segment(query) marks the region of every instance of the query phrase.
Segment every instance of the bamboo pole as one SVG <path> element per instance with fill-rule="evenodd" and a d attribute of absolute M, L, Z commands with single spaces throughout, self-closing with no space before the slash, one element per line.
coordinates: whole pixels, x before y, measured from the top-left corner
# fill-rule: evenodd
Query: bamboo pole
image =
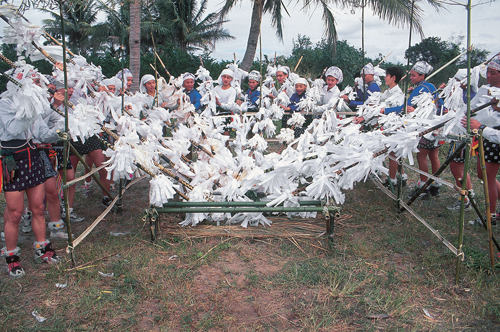
<path fill-rule="evenodd" d="M 68 188 L 63 189 L 64 195 L 64 205 L 66 213 L 66 225 L 68 237 L 68 248 L 72 265 L 72 266 L 76 266 L 76 261 L 74 255 L 73 238 L 71 228 L 70 216 L 69 209 L 69 199 L 68 201 L 69 192 Z M 66 53 L 65 40 L 63 37 L 63 63 L 64 83 L 65 89 L 64 98 L 65 132 L 65 136 L 68 137 L 69 128 L 68 117 L 68 82 L 66 60 Z M 67 182 L 67 167 L 69 156 L 68 149 L 69 141 L 64 139 L 63 152 L 63 187 Z M 65 25 L 63 17 L 63 12 L 62 1 L 59 5 L 61 22 L 61 32 L 62 36 L 65 36 Z M 34 46 L 36 44 L 33 42 Z"/>
<path fill-rule="evenodd" d="M 172 76 L 167 69 L 165 65 L 157 53 L 155 49 L 154 52 L 161 65 L 169 77 L 171 77 Z"/>
<path fill-rule="evenodd" d="M 471 0 L 468 0 L 467 8 L 467 80 L 467 133 L 471 134 L 470 123 L 471 112 L 470 105 L 470 88 L 471 78 L 470 74 L 471 66 L 471 61 L 470 57 L 471 47 Z M 457 247 L 459 251 L 457 258 L 456 265 L 455 284 L 458 285 L 462 259 L 463 261 L 464 256 L 462 247 L 463 245 L 464 217 L 465 200 L 463 196 L 462 196 L 460 212 L 458 242 Z M 467 146 L 464 167 L 464 176 L 462 182 L 462 190 L 466 190 L 466 184 L 470 150 L 470 146 Z M 488 195 L 485 191 L 485 199 L 488 199 Z M 486 178 L 483 178 L 486 188 Z M 482 149 L 482 142 L 480 142 L 480 149 Z M 489 216 L 489 210 L 487 210 L 488 214 Z M 484 158 L 484 151 L 483 156 Z"/>
<path fill-rule="evenodd" d="M 485 159 L 484 153 L 482 129 L 479 134 L 479 159 L 482 172 L 482 178 L 483 182 L 485 199 L 486 221 L 488 236 L 490 259 L 491 266 L 493 271 L 495 265 L 495 261 L 493 249 L 492 232 L 491 218 L 490 207 L 489 192 L 487 174 Z M 493 190 L 497 190 L 494 187 Z"/>
<path fill-rule="evenodd" d="M 377 65 L 378 66 L 380 66 L 393 52 L 391 51 L 388 55 L 383 58 Z"/>
<path fill-rule="evenodd" d="M 295 67 L 293 72 L 297 72 L 296 71 L 300 64 L 303 58 L 303 57 L 302 55 L 298 62 L 296 66 Z"/>
<path fill-rule="evenodd" d="M 487 229 L 487 223 L 485 219 L 479 209 L 476 203 L 472 197 L 471 198 L 468 192 L 468 196 L 470 200 L 470 202 L 473 208 L 477 214 L 478 218 L 481 220 L 481 224 L 486 231 Z M 494 236 L 492 236 L 492 240 L 496 247 L 499 252 L 500 252 L 500 245 Z"/>
<path fill-rule="evenodd" d="M 428 80 L 434 76 L 442 70 L 457 60 L 466 53 L 470 51 L 468 50 L 473 48 L 471 47 L 473 46 L 469 46 L 468 49 L 467 49 L 448 62 L 442 66 L 437 70 L 427 77 L 426 76 L 426 80 Z"/>
<path fill-rule="evenodd" d="M 9 59 L 2 54 L 0 54 L 0 60 L 4 61 L 6 63 L 12 67 L 12 68 L 16 68 L 17 66 Z"/>
<path fill-rule="evenodd" d="M 463 142 L 461 144 L 452 155 L 447 158 L 444 163 L 442 163 L 440 167 L 433 175 L 434 177 L 438 177 L 446 168 L 450 163 L 461 151 L 465 146 L 466 144 L 467 143 Z M 425 183 L 410 199 L 406 205 L 410 206 L 420 195 L 422 193 L 427 189 L 434 180 L 432 178 L 428 178 L 428 179 Z M 403 212 L 403 208 L 398 211 Z"/>
<path fill-rule="evenodd" d="M 411 43 L 413 26 L 414 8 L 415 8 L 414 3 L 415 0 L 412 0 L 411 4 L 410 25 L 409 29 L 408 50 L 406 69 L 406 72 L 408 73 L 410 70 L 411 45 Z M 403 90 L 405 92 L 405 96 L 403 106 L 403 115 L 408 113 L 407 112 L 407 99 L 409 84 L 408 80 L 404 80 L 407 76 L 407 75 L 406 73 L 403 78 L 399 81 L 404 81 Z"/>

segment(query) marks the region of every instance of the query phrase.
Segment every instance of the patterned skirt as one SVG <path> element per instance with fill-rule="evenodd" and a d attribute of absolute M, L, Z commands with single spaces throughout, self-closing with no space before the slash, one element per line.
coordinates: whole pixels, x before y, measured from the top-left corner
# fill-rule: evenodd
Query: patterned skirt
<path fill-rule="evenodd" d="M 82 156 L 96 150 L 102 149 L 103 148 L 101 143 L 99 139 L 98 139 L 96 135 L 93 136 L 85 140 L 84 144 L 80 139 L 71 141 L 71 143 L 75 148 L 78 153 Z M 71 152 L 70 150 L 70 155 L 75 155 Z"/>
<path fill-rule="evenodd" d="M 420 149 L 425 149 L 432 150 L 439 147 L 445 143 L 443 142 L 436 142 L 435 140 L 429 140 L 424 137 L 421 137 L 417 147 Z M 437 146 L 436 144 L 437 143 Z"/>
<path fill-rule="evenodd" d="M 11 181 L 7 183 L 4 178 L 3 188 L 5 192 L 23 191 L 29 188 L 34 187 L 45 182 L 45 171 L 38 151 L 29 147 L 17 151 L 12 155 L 15 161 L 17 168 Z"/>
<path fill-rule="evenodd" d="M 500 163 L 500 145 L 496 143 L 493 143 L 485 139 L 483 139 L 483 144 L 485 161 L 491 163 Z"/>

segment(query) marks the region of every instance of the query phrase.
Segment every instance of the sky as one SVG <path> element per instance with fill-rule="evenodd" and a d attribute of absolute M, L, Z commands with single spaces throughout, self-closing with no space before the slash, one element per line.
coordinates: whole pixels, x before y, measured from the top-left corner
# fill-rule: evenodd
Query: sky
<path fill-rule="evenodd" d="M 321 18 L 321 9 L 309 10 L 306 15 L 300 10 L 301 6 L 292 4 L 287 6 L 291 16 L 285 18 L 283 43 L 279 41 L 270 23 L 270 15 L 264 15 L 262 26 L 262 43 L 263 53 L 273 58 L 275 50 L 278 55 L 290 56 L 293 46 L 293 42 L 299 34 L 310 37 L 314 44 L 322 39 L 324 28 Z M 396 27 L 374 16 L 371 11 L 365 10 L 365 50 L 368 57 L 375 58 L 380 52 L 384 56 L 392 52 L 387 61 L 406 63 L 404 52 L 408 48 L 409 28 Z M 437 36 L 444 40 L 449 40 L 454 37 L 467 35 L 467 12 L 464 6 L 447 6 L 438 13 L 430 5 L 425 5 L 422 25 L 425 37 Z M 483 0 L 487 3 L 472 8 L 472 44 L 476 47 L 494 52 L 500 52 L 500 45 L 498 15 L 500 11 L 500 1 L 493 2 Z M 237 39 L 229 41 L 219 42 L 212 56 L 218 59 L 232 59 L 235 51 L 238 59 L 243 59 L 250 26 L 251 10 L 251 1 L 246 1 L 234 8 L 228 17 L 230 21 L 224 27 Z M 361 49 L 361 9 L 357 10 L 354 14 L 349 10 L 342 10 L 331 7 L 337 22 L 338 40 L 347 40 L 348 44 Z M 221 7 L 219 0 L 211 0 L 207 12 L 215 11 Z M 421 41 L 421 36 L 413 32 L 412 39 L 412 45 Z M 480 0 L 473 0 L 472 5 L 477 4 Z M 467 45 L 465 38 L 463 47 Z M 464 4 L 466 0 L 459 0 Z"/>
<path fill-rule="evenodd" d="M 270 23 L 270 15 L 264 15 L 262 26 L 262 41 L 263 53 L 273 58 L 275 52 L 279 55 L 290 56 L 293 46 L 293 41 L 299 34 L 308 36 L 314 44 L 322 39 L 324 29 L 321 18 L 321 9 L 312 8 L 306 13 L 300 10 L 301 6 L 292 2 L 286 6 L 291 16 L 285 16 L 283 42 L 279 41 Z M 408 46 L 409 27 L 396 27 L 374 16 L 368 9 L 365 13 L 365 50 L 368 57 L 376 58 L 380 52 L 384 56 L 392 52 L 387 61 L 406 63 L 404 53 Z M 488 50 L 495 53 L 500 52 L 499 23 L 497 16 L 500 11 L 500 0 L 472 0 L 473 5 L 481 1 L 485 3 L 472 8 L 472 44 L 479 48 Z M 467 12 L 464 6 L 447 6 L 438 13 L 431 6 L 423 5 L 424 14 L 422 24 L 425 37 L 437 36 L 444 40 L 450 40 L 455 37 L 467 35 Z M 238 60 L 242 60 L 245 51 L 250 26 L 251 10 L 251 1 L 241 1 L 230 13 L 225 28 L 237 39 L 217 43 L 215 51 L 211 54 L 214 58 L 227 60 L 232 59 L 234 51 Z M 342 10 L 331 7 L 337 22 L 338 40 L 347 40 L 348 44 L 361 49 L 361 9 L 353 13 L 349 10 Z M 42 25 L 41 19 L 48 17 L 46 13 L 34 10 L 30 10 L 25 14 L 34 24 Z M 206 13 L 218 10 L 222 4 L 221 0 L 210 0 Z M 421 41 L 421 37 L 413 32 L 412 39 L 412 45 Z M 2 32 L 4 23 L 0 20 L 0 28 Z M 458 0 L 464 4 L 466 0 Z"/>

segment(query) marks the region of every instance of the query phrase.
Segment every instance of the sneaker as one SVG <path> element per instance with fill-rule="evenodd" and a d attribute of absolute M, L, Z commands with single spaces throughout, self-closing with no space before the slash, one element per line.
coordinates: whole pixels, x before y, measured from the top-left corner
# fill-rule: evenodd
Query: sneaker
<path fill-rule="evenodd" d="M 431 195 L 431 196 L 438 197 L 442 194 L 440 194 L 440 188 L 438 186 L 430 185 L 432 186 L 428 186 L 430 187 L 428 188 Z"/>
<path fill-rule="evenodd" d="M 448 210 L 455 211 L 460 211 L 461 207 L 461 201 L 459 198 L 455 203 L 447 207 Z M 472 207 L 470 203 L 470 200 L 466 198 L 464 208 L 465 211 L 471 211 L 472 209 Z"/>
<path fill-rule="evenodd" d="M 60 263 L 60 259 L 57 255 L 54 249 L 53 250 L 51 246 L 52 244 L 51 243 L 47 241 L 48 242 L 36 242 L 34 243 L 35 253 L 35 262 L 38 263 L 56 264 Z"/>
<path fill-rule="evenodd" d="M 20 264 L 20 259 L 18 255 L 13 255 L 9 256 L 6 256 L 7 271 L 10 278 L 19 278 L 24 277 L 26 273 Z"/>
<path fill-rule="evenodd" d="M 386 178 L 385 182 L 383 184 L 386 188 L 391 189 L 391 181 L 392 183 L 392 187 L 395 188 L 397 187 L 397 182 L 393 182 L 396 181 L 389 178 Z"/>
<path fill-rule="evenodd" d="M 78 216 L 73 210 L 73 208 L 69 208 L 70 216 L 70 222 L 73 223 L 77 223 L 81 222 L 86 218 Z M 66 218 L 66 213 L 64 210 L 61 214 L 61 219 L 65 220 Z"/>
<path fill-rule="evenodd" d="M 31 222 L 32 220 L 32 213 L 31 211 L 27 211 L 22 215 L 21 220 L 21 229 L 23 233 L 30 233 L 32 230 Z"/>
<path fill-rule="evenodd" d="M 407 178 L 408 178 L 406 174 L 402 174 L 401 176 L 402 180 L 402 185 L 404 188 L 407 184 Z"/>
<path fill-rule="evenodd" d="M 105 207 L 109 207 L 109 205 L 110 205 L 112 201 L 111 200 L 108 196 L 104 196 L 101 202 L 103 203 L 101 204 Z"/>
<path fill-rule="evenodd" d="M 115 185 L 116 184 L 112 183 L 110 185 L 110 191 L 113 192 L 114 192 L 116 188 L 115 189 Z"/>
<path fill-rule="evenodd" d="M 481 226 L 483 225 L 483 221 L 479 217 L 474 220 L 468 221 L 469 225 L 477 225 Z M 496 218 L 497 220 L 497 216 L 496 214 L 492 214 L 491 217 L 491 225 L 494 226 L 497 224 Z M 486 220 L 486 216 L 484 216 L 485 222 Z"/>
<path fill-rule="evenodd" d="M 430 196 L 429 188 L 428 188 L 422 192 L 419 196 L 418 198 L 424 199 L 424 200 L 429 198 Z M 412 191 L 407 197 L 407 199 L 411 199 L 420 189 L 422 187 L 416 186 Z"/>

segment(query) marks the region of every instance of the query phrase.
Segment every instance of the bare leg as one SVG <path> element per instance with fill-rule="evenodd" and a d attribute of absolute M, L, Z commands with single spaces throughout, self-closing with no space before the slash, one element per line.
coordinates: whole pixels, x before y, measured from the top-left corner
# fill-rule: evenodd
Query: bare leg
<path fill-rule="evenodd" d="M 495 213 L 496 209 L 497 200 L 499 196 L 499 183 L 496 179 L 496 176 L 500 167 L 500 164 L 485 162 L 486 169 L 487 181 L 489 195 L 490 205 L 490 213 Z M 483 176 L 479 158 L 478 157 L 477 166 L 477 174 L 479 179 L 483 180 Z"/>
<path fill-rule="evenodd" d="M 434 148 L 436 149 L 429 150 L 428 154 L 431 162 L 432 172 L 433 174 L 437 172 L 440 167 L 439 154 L 439 148 Z"/>
<path fill-rule="evenodd" d="M 420 149 L 418 153 L 417 154 L 417 160 L 419 168 L 422 171 L 428 173 L 428 166 L 427 157 L 429 150 L 427 149 Z M 422 182 L 426 182 L 428 178 L 428 177 L 422 174 L 420 174 L 420 181 Z"/>
<path fill-rule="evenodd" d="M 396 179 L 396 175 L 398 166 L 398 162 L 389 158 L 389 175 L 390 179 Z M 391 152 L 390 155 L 390 156 L 395 157 L 395 154 Z"/>
<path fill-rule="evenodd" d="M 96 167 L 100 167 L 105 160 L 105 157 L 100 148 L 99 150 L 95 150 L 86 155 L 92 160 L 92 162 Z M 110 189 L 110 182 L 107 178 L 107 172 L 104 168 L 99 171 L 100 179 L 100 181 L 109 192 Z M 103 190 L 103 195 L 107 196 L 107 195 Z"/>
<path fill-rule="evenodd" d="M 4 211 L 4 227 L 6 248 L 8 252 L 16 248 L 18 239 L 19 231 L 19 226 L 24 207 L 24 191 L 16 191 L 14 192 L 5 192 L 6 207 Z"/>
<path fill-rule="evenodd" d="M 50 220 L 53 222 L 57 222 L 61 219 L 60 214 L 60 207 L 58 193 L 56 183 L 56 177 L 48 178 L 44 184 L 45 189 L 45 193 L 47 200 L 47 209 L 49 213 Z M 31 209 L 31 203 L 30 206 Z"/>
<path fill-rule="evenodd" d="M 46 229 L 44 213 L 44 205 L 43 201 L 45 196 L 45 190 L 44 185 L 40 185 L 26 189 L 26 193 L 28 198 L 29 204 L 33 214 L 32 219 L 32 226 L 35 237 L 37 242 L 41 242 L 46 241 Z"/>
<path fill-rule="evenodd" d="M 450 169 L 455 179 L 456 185 L 461 188 L 462 187 L 463 173 L 465 164 L 463 163 L 452 161 L 450 164 Z M 471 179 L 469 174 L 467 174 L 466 186 L 467 190 L 471 190 L 472 188 Z"/>
<path fill-rule="evenodd" d="M 90 168 L 92 168 L 93 164 L 93 162 L 88 153 L 86 156 L 85 154 L 85 161 Z M 92 180 L 92 176 L 91 178 L 90 176 L 86 178 L 84 182 L 86 183 L 84 184 L 90 184 Z M 89 172 L 85 167 L 85 174 L 86 176 Z"/>

